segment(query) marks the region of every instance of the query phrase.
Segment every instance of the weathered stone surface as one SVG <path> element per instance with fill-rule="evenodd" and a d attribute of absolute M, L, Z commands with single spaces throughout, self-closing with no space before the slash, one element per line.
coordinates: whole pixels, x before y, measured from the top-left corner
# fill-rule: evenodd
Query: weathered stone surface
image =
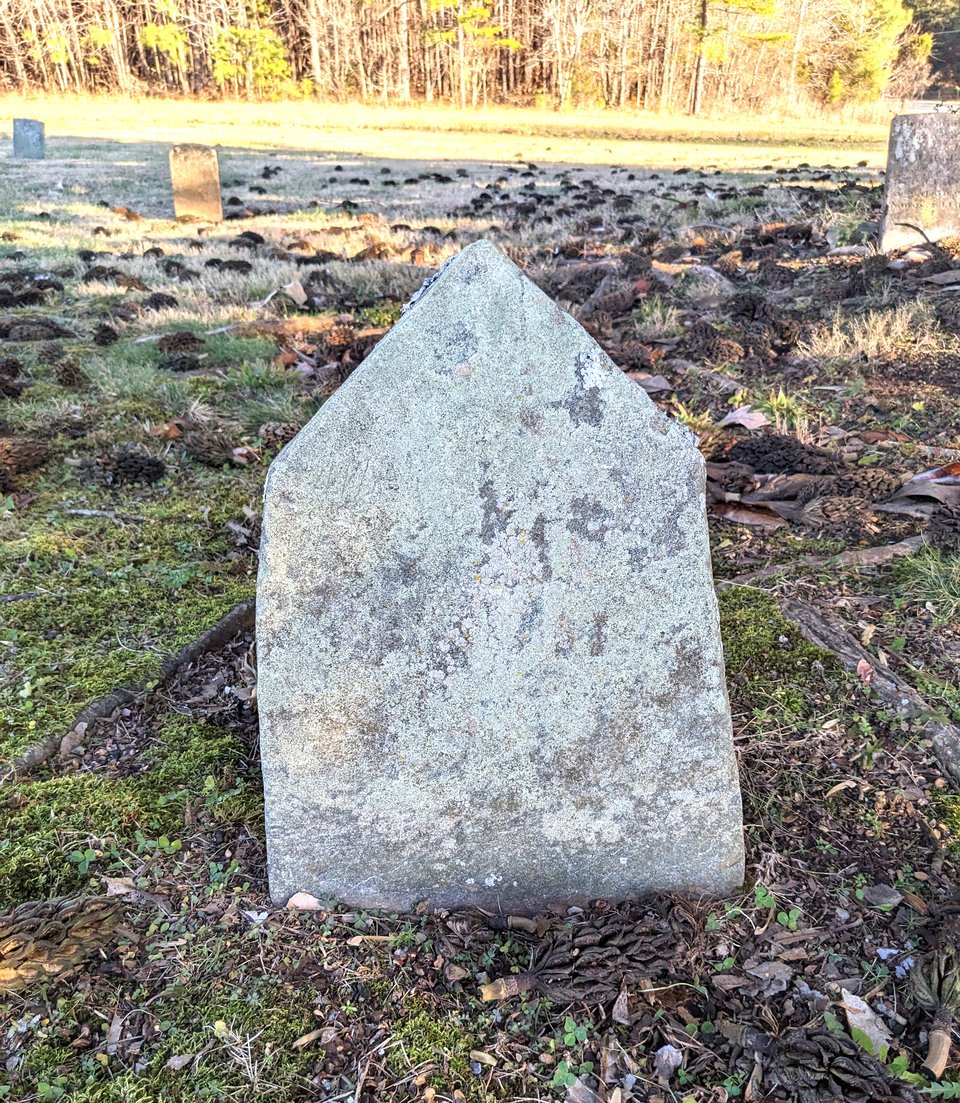
<path fill-rule="evenodd" d="M 170 153 L 170 168 L 176 217 L 214 221 L 221 221 L 223 217 L 218 157 L 216 150 L 210 147 L 196 144 L 181 144 L 172 147 Z"/>
<path fill-rule="evenodd" d="M 924 235 L 911 227 L 919 227 L 932 242 L 949 235 L 960 234 L 960 114 L 936 112 L 897 116 L 891 123 L 880 238 L 880 251 L 887 252 L 898 248 L 924 243 Z"/>
<path fill-rule="evenodd" d="M 13 121 L 13 157 L 19 159 L 34 159 L 41 160 L 45 158 L 45 126 L 43 122 L 36 120 L 16 117 Z"/>
<path fill-rule="evenodd" d="M 257 606 L 258 684 L 271 894 L 279 904 L 299 890 L 360 905 L 407 909 L 417 901 L 529 911 L 595 897 L 618 898 L 664 889 L 725 892 L 740 884 L 743 872 L 741 809 L 708 548 L 701 459 L 687 430 L 666 418 L 581 329 L 492 245 L 472 244 L 423 287 L 397 325 L 273 463 L 267 481 Z"/>

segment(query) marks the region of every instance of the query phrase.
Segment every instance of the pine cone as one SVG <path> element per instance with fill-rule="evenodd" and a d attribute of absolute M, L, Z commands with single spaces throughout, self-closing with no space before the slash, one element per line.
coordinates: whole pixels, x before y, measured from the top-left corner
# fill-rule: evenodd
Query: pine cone
<path fill-rule="evenodd" d="M 118 897 L 94 896 L 28 902 L 0 915 L 0 990 L 19 991 L 35 981 L 53 977 L 63 977 L 77 970 L 112 945 L 114 931 L 120 915 L 120 901 Z"/>
<path fill-rule="evenodd" d="M 219 430 L 198 430 L 183 434 L 182 442 L 187 454 L 196 461 L 215 467 L 219 467 L 232 462 L 234 443 L 227 434 Z"/>
<path fill-rule="evenodd" d="M 940 548 L 949 552 L 960 552 L 960 506 L 941 505 L 932 516 L 926 531 L 927 536 L 931 543 Z"/>
<path fill-rule="evenodd" d="M 858 538 L 863 532 L 864 527 L 872 518 L 871 503 L 869 499 L 862 497 L 827 497 L 816 497 L 804 507 L 801 520 L 804 525 L 818 530 L 828 529 L 836 536 L 846 535 L 852 538 Z"/>
<path fill-rule="evenodd" d="M 636 300 L 636 286 L 631 282 L 608 290 L 598 289 L 598 293 L 593 296 L 585 305 L 585 309 L 589 310 L 591 316 L 595 314 L 606 314 L 617 316 L 625 314 L 631 310 Z"/>
<path fill-rule="evenodd" d="M 12 357 L 1 357 L 0 362 L 0 397 L 12 398 L 19 397 L 25 386 L 19 378 L 22 370 L 22 365 L 18 360 Z"/>
<path fill-rule="evenodd" d="M 152 485 L 166 474 L 166 465 L 162 460 L 147 453 L 128 447 L 102 459 L 100 466 L 107 483 L 114 485 L 121 485 L 141 482 Z"/>
<path fill-rule="evenodd" d="M 162 336 L 157 343 L 158 351 L 164 354 L 194 352 L 204 346 L 204 340 L 195 333 L 188 331 L 176 331 Z"/>
<path fill-rule="evenodd" d="M 736 441 L 726 454 L 727 459 L 748 465 L 758 472 L 766 474 L 787 474 L 800 473 L 824 475 L 837 473 L 841 466 L 838 460 L 825 449 L 803 443 L 792 437 L 772 432 Z"/>
<path fill-rule="evenodd" d="M 49 458 L 50 446 L 46 441 L 31 437 L 0 437 L 0 468 L 5 469 L 8 474 L 15 474 L 39 467 Z"/>
<path fill-rule="evenodd" d="M 848 497 L 871 503 L 883 500 L 893 495 L 903 484 L 904 480 L 899 476 L 875 469 L 858 468 L 836 476 L 827 476 L 811 480 L 805 484 L 798 495 L 799 502 L 810 502 L 817 498 L 843 499 Z"/>
<path fill-rule="evenodd" d="M 741 250 L 732 250 L 721 255 L 714 263 L 714 267 L 723 275 L 728 277 L 735 276 L 739 268 L 743 263 L 743 254 Z"/>
<path fill-rule="evenodd" d="M 743 359 L 745 352 L 743 346 L 736 341 L 726 337 L 718 337 L 704 348 L 704 354 L 707 361 L 718 365 L 739 363 Z"/>
<path fill-rule="evenodd" d="M 169 294 L 161 292 L 154 292 L 145 299 L 142 304 L 143 309 L 148 310 L 158 310 L 175 308 L 178 304 L 178 300 L 173 296 Z"/>
<path fill-rule="evenodd" d="M 283 422 L 268 422 L 260 426 L 257 434 L 263 448 L 271 450 L 281 448 L 291 441 L 299 432 L 301 427 L 297 423 Z"/>
<path fill-rule="evenodd" d="M 107 323 L 101 323 L 97 326 L 93 338 L 93 343 L 99 347 L 107 347 L 115 343 L 119 338 L 119 334 L 117 330 Z"/>
<path fill-rule="evenodd" d="M 66 350 L 60 342 L 54 341 L 46 343 L 39 348 L 37 354 L 39 359 L 49 363 L 54 364 L 64 359 L 66 355 Z"/>
<path fill-rule="evenodd" d="M 909 1085 L 887 1073 L 886 1069 L 848 1037 L 827 1032 L 796 1029 L 790 1031 L 778 1042 L 770 1073 L 773 1082 L 791 1093 L 789 1098 L 797 1103 L 821 1103 L 825 1100 L 838 1099 L 850 1103 L 919 1103 L 920 1096 Z"/>
<path fill-rule="evenodd" d="M 353 326 L 349 325 L 338 324 L 333 326 L 322 334 L 322 339 L 329 348 L 341 350 L 351 345 L 356 338 L 357 332 Z"/>
<path fill-rule="evenodd" d="M 84 387 L 90 382 L 89 377 L 74 361 L 67 359 L 55 363 L 54 373 L 57 383 L 66 388 L 77 389 Z"/>
<path fill-rule="evenodd" d="M 615 1000 L 625 980 L 630 983 L 668 973 L 673 967 L 678 947 L 676 936 L 667 922 L 650 912 L 640 923 L 618 914 L 587 920 L 566 928 L 544 940 L 534 953 L 530 970 L 482 986 L 483 1000 L 504 999 L 524 991 L 536 990 L 557 1003 L 606 1003 Z"/>

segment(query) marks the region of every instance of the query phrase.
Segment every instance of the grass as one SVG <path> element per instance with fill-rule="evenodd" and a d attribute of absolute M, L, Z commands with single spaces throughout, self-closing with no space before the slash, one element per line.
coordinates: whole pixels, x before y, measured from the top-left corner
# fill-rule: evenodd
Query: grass
<path fill-rule="evenodd" d="M 879 168 L 884 152 L 889 118 L 865 123 L 851 116 L 694 118 L 681 115 L 579 109 L 570 113 L 500 106 L 465 112 L 436 104 L 392 107 L 352 104 L 210 102 L 38 95 L 27 97 L 0 96 L 0 118 L 29 113 L 46 121 L 49 155 L 60 149 L 82 154 L 90 138 L 106 139 L 100 119 L 110 119 L 110 139 L 118 143 L 197 141 L 218 145 L 277 151 L 283 164 L 282 150 L 320 151 L 338 157 L 388 158 L 402 161 L 559 162 L 578 164 L 616 164 L 667 167 L 681 164 L 694 146 L 708 146 L 705 168 L 752 171 L 768 163 L 776 165 L 814 159 L 851 165 L 864 158 Z"/>

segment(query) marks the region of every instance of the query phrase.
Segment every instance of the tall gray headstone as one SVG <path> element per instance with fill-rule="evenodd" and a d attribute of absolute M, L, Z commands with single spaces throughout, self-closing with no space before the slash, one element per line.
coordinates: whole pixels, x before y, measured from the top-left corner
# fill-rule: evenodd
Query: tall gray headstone
<path fill-rule="evenodd" d="M 22 159 L 43 160 L 45 156 L 45 127 L 43 122 L 36 120 L 16 117 L 13 121 L 13 158 Z"/>
<path fill-rule="evenodd" d="M 297 892 L 404 911 L 420 900 L 441 908 L 474 905 L 514 912 L 663 890 L 723 893 L 740 885 L 743 874 L 741 808 L 707 535 L 703 463 L 690 432 L 661 413 L 580 328 L 492 245 L 482 241 L 465 249 L 425 285 L 374 351 L 275 460 L 268 475 L 257 599 L 258 685 L 271 895 L 280 904 Z"/>
<path fill-rule="evenodd" d="M 891 124 L 879 246 L 883 252 L 924 243 L 925 237 L 934 242 L 948 235 L 960 234 L 960 114 L 943 112 L 896 116 Z"/>
<path fill-rule="evenodd" d="M 179 144 L 171 148 L 169 157 L 175 214 L 178 219 L 197 219 L 207 221 L 221 221 L 223 217 L 219 168 L 217 151 L 211 147 L 195 144 Z"/>

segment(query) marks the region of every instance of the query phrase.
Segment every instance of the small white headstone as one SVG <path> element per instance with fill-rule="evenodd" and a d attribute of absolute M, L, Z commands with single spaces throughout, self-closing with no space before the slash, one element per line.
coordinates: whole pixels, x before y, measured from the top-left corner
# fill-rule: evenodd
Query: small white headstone
<path fill-rule="evenodd" d="M 465 249 L 424 286 L 400 321 L 271 466 L 267 483 L 257 604 L 258 684 L 271 894 L 279 904 L 299 890 L 360 905 L 406 910 L 417 902 L 521 911 L 662 890 L 723 893 L 739 886 L 743 875 L 741 807 L 710 562 L 704 496 L 704 465 L 690 432 L 661 413 L 580 328 L 493 246 L 482 241 Z"/>
<path fill-rule="evenodd" d="M 211 147 L 194 144 L 180 144 L 171 148 L 169 157 L 175 214 L 177 218 L 194 219 L 217 222 L 223 219 L 220 177 L 217 151 Z"/>
<path fill-rule="evenodd" d="M 43 122 L 31 119 L 17 118 L 13 120 L 13 157 L 19 159 L 32 159 L 41 160 L 45 158 L 45 127 Z"/>

